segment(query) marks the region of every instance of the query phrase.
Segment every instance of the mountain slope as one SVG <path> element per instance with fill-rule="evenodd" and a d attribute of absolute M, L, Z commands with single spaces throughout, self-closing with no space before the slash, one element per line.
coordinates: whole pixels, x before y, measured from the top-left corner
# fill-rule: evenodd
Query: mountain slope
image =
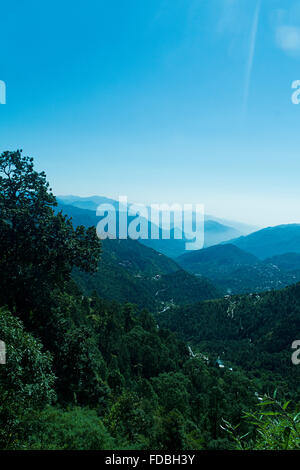
<path fill-rule="evenodd" d="M 274 256 L 263 261 L 267 264 L 272 264 L 276 266 L 283 271 L 291 273 L 299 273 L 300 271 L 300 253 L 284 253 L 286 254 Z"/>
<path fill-rule="evenodd" d="M 233 238 L 240 236 L 241 232 L 234 228 L 220 223 L 216 221 L 210 220 L 205 220 L 205 239 L 204 246 L 209 247 L 220 243 L 224 241 L 227 241 Z"/>
<path fill-rule="evenodd" d="M 270 260 L 263 262 L 253 255 L 242 250 L 236 246 L 231 244 L 224 244 L 193 252 L 187 253 L 177 258 L 178 264 L 184 269 L 197 275 L 204 276 L 210 279 L 222 292 L 235 294 L 253 292 L 259 292 L 282 288 L 300 281 L 300 270 L 297 272 L 288 271 L 279 267 Z"/>
<path fill-rule="evenodd" d="M 216 274 L 216 270 L 220 271 L 220 273 L 229 272 L 234 268 L 244 265 L 253 265 L 259 262 L 258 258 L 249 253 L 246 252 L 231 244 L 225 245 L 217 245 L 201 250 L 186 253 L 177 259 L 178 262 L 183 268 L 196 273 L 205 275 Z"/>
<path fill-rule="evenodd" d="M 216 221 L 205 219 L 204 226 L 204 247 L 208 247 L 230 240 L 234 237 L 240 236 L 241 232 L 231 227 L 226 226 Z M 158 251 L 170 257 L 175 258 L 187 252 L 185 244 L 189 241 L 183 234 L 182 239 L 176 239 L 174 236 L 174 228 L 171 231 L 171 236 L 169 240 L 160 239 L 158 240 L 140 240 L 141 243 Z"/>
<path fill-rule="evenodd" d="M 239 238 L 231 240 L 229 243 L 233 244 L 241 249 L 251 253 L 261 259 L 264 259 L 278 255 L 284 254 L 289 252 L 300 253 L 300 224 L 289 224 L 287 225 L 282 225 L 274 227 L 269 227 Z"/>
<path fill-rule="evenodd" d="M 183 334 L 186 340 L 191 340 L 198 343 L 205 341 L 217 341 L 236 340 L 241 341 L 245 339 L 259 342 L 262 349 L 267 349 L 271 351 L 275 349 L 275 341 L 279 342 L 281 346 L 290 348 L 292 342 L 296 339 L 297 334 L 300 330 L 300 283 L 278 291 L 269 292 L 258 295 L 225 296 L 225 298 L 198 303 L 193 305 L 175 308 L 161 316 L 161 322 L 165 327 L 167 322 L 172 330 L 177 330 Z M 293 319 L 292 324 L 287 323 Z"/>
<path fill-rule="evenodd" d="M 259 227 L 239 222 L 218 217 L 208 214 L 205 215 L 205 220 L 209 220 L 217 222 L 221 224 L 232 228 L 236 230 L 242 234 L 243 235 L 247 235 L 255 231 L 259 230 Z"/>
<path fill-rule="evenodd" d="M 82 209 L 71 205 L 59 202 L 55 210 L 57 212 L 62 211 L 62 213 L 67 215 L 72 218 L 72 222 L 74 227 L 81 225 L 86 226 L 84 227 L 96 226 L 99 220 L 94 211 Z"/>
<path fill-rule="evenodd" d="M 90 294 L 94 291 L 101 297 L 108 300 L 115 300 L 122 303 L 127 302 L 135 303 L 140 307 L 155 311 L 162 310 L 172 305 L 180 305 L 197 301 L 219 297 L 220 293 L 209 280 L 196 277 L 182 270 L 175 262 L 161 254 L 140 244 L 136 241 L 128 239 L 129 240 L 103 240 L 102 245 L 102 254 L 98 272 L 92 274 L 88 274 L 74 270 L 73 277 L 84 292 Z"/>

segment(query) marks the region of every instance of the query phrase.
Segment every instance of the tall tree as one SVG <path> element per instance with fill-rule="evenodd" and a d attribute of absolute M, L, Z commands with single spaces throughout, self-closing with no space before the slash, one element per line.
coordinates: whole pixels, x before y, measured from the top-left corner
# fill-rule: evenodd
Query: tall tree
<path fill-rule="evenodd" d="M 82 225 L 74 229 L 71 220 L 61 213 L 55 213 L 54 209 L 57 204 L 44 172 L 38 173 L 34 168 L 33 158 L 23 156 L 21 151 L 5 151 L 0 156 L 0 247 L 1 251 L 0 266 L 0 283 L 1 287 L 0 298 L 1 304 L 7 304 L 12 311 L 17 310 L 19 315 L 29 312 L 36 304 L 42 295 L 46 299 L 52 289 L 69 279 L 72 270 L 74 266 L 87 271 L 96 271 L 100 254 L 100 244 L 94 228 L 85 229 Z"/>

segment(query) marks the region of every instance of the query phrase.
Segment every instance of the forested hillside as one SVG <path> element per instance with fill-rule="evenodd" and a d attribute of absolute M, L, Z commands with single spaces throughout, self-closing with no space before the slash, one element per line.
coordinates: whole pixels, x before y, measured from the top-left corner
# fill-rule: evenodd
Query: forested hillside
<path fill-rule="evenodd" d="M 182 270 L 176 263 L 162 254 L 144 246 L 136 241 L 129 239 L 125 240 L 103 240 L 101 259 L 96 273 L 86 273 L 77 269 L 73 270 L 73 277 L 86 294 L 95 292 L 101 297 L 108 300 L 115 300 L 119 302 L 131 302 L 154 311 L 162 310 L 170 305 L 177 305 L 215 298 L 221 295 L 211 282 L 203 278 L 199 278 Z"/>
<path fill-rule="evenodd" d="M 177 258 L 178 264 L 188 271 L 198 276 L 203 276 L 211 280 L 220 291 L 225 294 L 257 293 L 282 288 L 300 281 L 300 261 L 298 253 L 285 254 L 265 260 L 261 260 L 252 254 L 245 251 L 232 244 L 222 244 L 211 247 L 205 249 L 188 252 Z"/>
<path fill-rule="evenodd" d="M 173 309 L 160 315 L 160 324 L 180 334 L 181 338 L 193 345 L 197 350 L 215 360 L 219 357 L 228 367 L 242 367 L 250 377 L 257 378 L 265 393 L 269 393 L 276 388 L 287 398 L 299 401 L 300 397 L 300 390 L 299 386 L 300 370 L 291 362 L 292 344 L 297 338 L 300 327 L 300 283 L 282 290 L 258 295 L 228 296 L 226 298 Z"/>
<path fill-rule="evenodd" d="M 96 273 L 101 265 L 101 256 L 120 256 L 119 250 L 105 251 L 92 228 L 74 226 L 69 218 L 56 210 L 56 200 L 47 182 L 45 173 L 36 173 L 32 159 L 8 150 L 0 155 L 0 243 L 2 255 L 0 261 L 0 339 L 5 342 L 7 350 L 6 363 L 0 365 L 0 449 L 153 449 L 161 450 L 267 448 L 300 448 L 296 404 L 298 399 L 297 368 L 292 369 L 287 358 L 287 347 L 299 329 L 299 287 L 261 297 L 246 297 L 209 301 L 191 306 L 169 307 L 153 315 L 141 306 L 102 299 L 96 292 L 84 292 L 71 275 L 75 272 Z M 177 304 L 196 299 L 189 290 L 194 282 L 195 292 L 200 288 L 196 278 L 176 269 L 176 264 L 149 250 L 149 265 L 133 246 L 126 272 L 131 277 L 141 272 L 150 277 L 159 270 L 159 278 L 155 280 L 163 291 L 161 301 L 169 301 L 169 293 Z M 272 393 L 277 387 L 282 399 L 291 398 L 294 404 L 284 406 L 278 415 L 278 423 L 270 422 L 267 414 L 257 425 L 253 417 L 250 424 L 245 413 L 255 414 L 262 395 Z M 106 265 L 106 273 L 97 282 L 114 285 L 117 272 Z M 263 425 L 272 430 L 266 437 L 256 431 Z M 294 420 L 289 433 L 282 427 L 287 420 Z M 227 365 L 223 368 L 214 361 L 219 354 Z M 274 399 L 265 403 L 272 409 L 281 404 Z M 241 441 L 234 433 L 237 425 L 241 436 L 248 436 Z"/>

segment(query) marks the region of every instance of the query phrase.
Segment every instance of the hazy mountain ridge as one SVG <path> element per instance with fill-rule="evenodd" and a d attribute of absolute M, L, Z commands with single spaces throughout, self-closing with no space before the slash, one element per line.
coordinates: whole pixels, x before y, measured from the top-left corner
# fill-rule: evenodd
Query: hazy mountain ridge
<path fill-rule="evenodd" d="M 93 226 L 99 222 L 100 218 L 96 216 L 96 209 L 101 204 L 111 204 L 118 213 L 119 203 L 112 199 L 100 196 L 93 196 L 84 198 L 76 196 L 59 196 L 57 199 L 59 204 L 59 208 L 62 209 L 67 205 L 67 211 L 73 218 L 75 225 L 81 223 L 80 220 L 85 217 L 89 219 Z M 205 215 L 204 240 L 204 246 L 208 247 L 237 238 L 246 233 L 250 233 L 255 228 L 238 222 L 228 221 L 228 226 L 222 219 L 211 216 Z M 161 235 L 158 240 L 153 239 L 139 240 L 139 242 L 164 254 L 169 257 L 174 258 L 182 254 L 186 251 L 186 243 L 190 240 L 183 235 L 181 239 L 175 238 L 174 233 L 179 231 L 171 222 L 170 239 L 164 239 Z M 85 214 L 80 210 L 85 210 L 90 211 Z M 148 222 L 149 226 L 149 234 L 150 232 L 150 222 Z M 196 217 L 193 213 L 193 219 Z M 162 232 L 160 228 L 160 235 Z"/>
<path fill-rule="evenodd" d="M 118 201 L 114 199 L 103 196 L 92 196 L 84 197 L 73 195 L 60 195 L 62 196 L 57 196 L 57 200 L 65 204 L 73 205 L 75 207 L 96 211 L 97 207 L 101 204 L 111 204 L 118 209 Z M 219 217 L 209 214 L 205 214 L 205 220 L 219 223 L 219 224 L 227 226 L 236 230 L 244 235 L 251 233 L 258 230 L 256 226 L 227 219 Z"/>
<path fill-rule="evenodd" d="M 281 225 L 273 227 L 268 227 L 245 236 L 240 237 L 229 241 L 229 243 L 233 244 L 243 250 L 253 254 L 262 260 L 268 258 L 275 256 L 293 252 L 294 253 L 300 253 L 300 224 L 290 224 L 286 225 Z"/>

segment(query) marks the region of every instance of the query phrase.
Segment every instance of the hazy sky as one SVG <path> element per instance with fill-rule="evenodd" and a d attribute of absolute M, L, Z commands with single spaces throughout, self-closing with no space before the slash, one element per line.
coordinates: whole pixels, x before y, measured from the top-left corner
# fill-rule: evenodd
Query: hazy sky
<path fill-rule="evenodd" d="M 102 195 L 116 198 L 121 194 L 136 202 L 183 202 L 205 203 L 207 213 L 261 225 L 300 222 L 300 149 L 299 145 L 300 107 L 292 104 L 292 82 L 300 78 L 300 0 L 139 0 L 31 1 L 2 2 L 0 37 L 0 78 L 7 84 L 7 105 L 0 105 L 0 134 L 1 150 L 23 148 L 24 153 L 35 157 L 38 169 L 45 170 L 55 194 Z"/>

